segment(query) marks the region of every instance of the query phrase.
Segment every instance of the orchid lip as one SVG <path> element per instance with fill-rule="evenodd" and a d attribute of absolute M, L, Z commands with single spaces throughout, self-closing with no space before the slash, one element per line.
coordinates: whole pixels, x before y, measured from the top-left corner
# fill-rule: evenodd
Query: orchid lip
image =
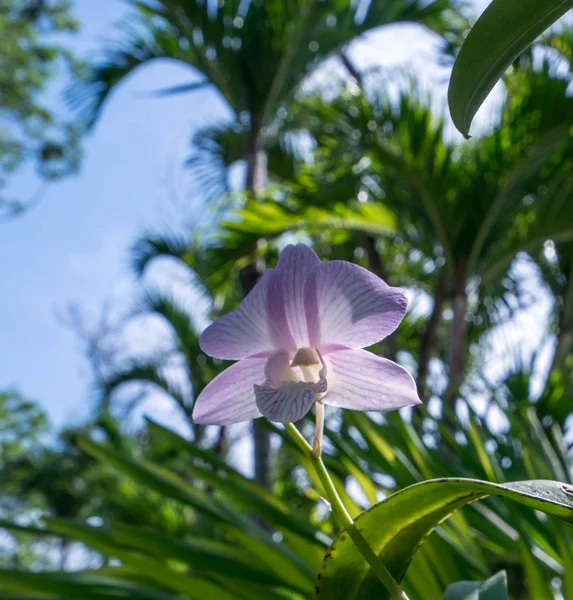
<path fill-rule="evenodd" d="M 270 356 L 265 366 L 265 373 L 266 379 L 262 385 L 254 384 L 254 390 L 257 406 L 261 413 L 270 420 L 284 423 L 298 420 L 307 414 L 315 401 L 322 398 L 327 391 L 326 368 L 316 349 L 306 347 L 298 350 L 291 362 L 288 350 L 282 349 Z"/>

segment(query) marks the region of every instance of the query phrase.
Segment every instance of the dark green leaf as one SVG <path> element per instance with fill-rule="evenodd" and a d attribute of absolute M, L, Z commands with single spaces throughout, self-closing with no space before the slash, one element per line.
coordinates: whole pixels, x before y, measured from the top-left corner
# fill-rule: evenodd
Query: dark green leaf
<path fill-rule="evenodd" d="M 46 573 L 42 574 L 16 571 L 12 570 L 0 570 L 0 585 L 1 597 L 5 597 L 3 592 L 28 593 L 41 593 L 41 598 L 52 598 L 60 600 L 112 600 L 116 599 L 129 600 L 175 600 L 179 597 L 168 594 L 143 588 L 127 581 L 121 581 L 92 574 L 74 573 Z"/>
<path fill-rule="evenodd" d="M 449 84 L 448 97 L 450 112 L 455 125 L 462 134 L 467 137 L 473 117 L 493 87 L 516 57 L 542 33 L 573 6 L 573 0 L 494 0 L 483 13 L 465 40 L 454 66 Z"/>
<path fill-rule="evenodd" d="M 158 96 L 166 96 L 192 92 L 203 89 L 209 85 L 209 81 L 198 81 L 196 82 L 188 83 L 161 89 L 153 93 L 153 95 Z"/>

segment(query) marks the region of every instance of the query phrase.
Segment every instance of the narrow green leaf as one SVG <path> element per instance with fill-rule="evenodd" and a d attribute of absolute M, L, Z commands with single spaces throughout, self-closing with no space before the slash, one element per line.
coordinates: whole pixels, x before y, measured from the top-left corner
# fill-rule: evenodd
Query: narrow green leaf
<path fill-rule="evenodd" d="M 562 584 L 562 593 L 565 599 L 569 600 L 573 599 L 573 545 L 571 541 L 571 537 L 570 530 L 561 530 L 558 532 L 557 549 L 562 559 L 564 570 Z"/>
<path fill-rule="evenodd" d="M 220 522 L 233 526 L 228 534 L 241 537 L 242 546 L 248 545 L 248 550 L 257 549 L 261 554 L 274 561 L 276 565 L 284 563 L 281 571 L 276 572 L 285 576 L 292 586 L 302 590 L 312 582 L 313 573 L 287 545 L 274 543 L 270 534 L 229 503 L 225 503 L 194 488 L 178 476 L 154 464 L 144 461 L 137 461 L 102 445 L 83 439 L 79 443 L 84 450 L 105 464 L 109 464 L 128 475 L 138 482 L 168 497 L 175 499 Z"/>
<path fill-rule="evenodd" d="M 515 58 L 542 33 L 573 6 L 573 0 L 493 0 L 470 31 L 461 49 L 453 68 L 448 91 L 448 99 L 451 115 L 455 125 L 462 134 L 467 137 L 473 117 L 491 90 Z"/>
<path fill-rule="evenodd" d="M 318 530 L 307 522 L 306 519 L 255 482 L 243 476 L 211 452 L 206 451 L 189 442 L 168 429 L 149 421 L 150 430 L 156 435 L 160 436 L 177 448 L 207 463 L 211 468 L 202 468 L 195 463 L 188 465 L 188 472 L 203 482 L 210 483 L 220 491 L 224 492 L 239 505 L 262 518 L 276 527 L 291 531 L 305 538 L 323 549 L 327 545 L 320 539 Z"/>
<path fill-rule="evenodd" d="M 14 570 L 0 570 L 0 597 L 5 598 L 4 592 L 29 594 L 40 593 L 42 598 L 53 598 L 59 600 L 111 600 L 120 598 L 124 600 L 176 600 L 180 597 L 144 588 L 127 581 L 98 576 L 94 574 L 72 573 L 38 573 L 22 572 Z"/>
<path fill-rule="evenodd" d="M 218 587 L 210 581 L 197 576 L 194 569 L 190 575 L 175 570 L 169 567 L 169 560 L 158 561 L 159 553 L 152 548 L 134 547 L 130 548 L 119 540 L 115 540 L 113 531 L 104 528 L 92 527 L 69 520 L 59 519 L 48 519 L 47 524 L 51 531 L 72 539 L 81 540 L 89 546 L 107 556 L 119 559 L 121 563 L 132 568 L 137 572 L 143 574 L 154 583 L 172 591 L 182 593 L 191 600 L 200 600 L 208 596 L 214 600 L 234 600 L 234 596 L 230 592 Z"/>
<path fill-rule="evenodd" d="M 443 588 L 440 582 L 438 575 L 434 569 L 428 553 L 423 547 L 421 551 L 411 565 L 411 576 L 408 582 L 403 582 L 405 591 L 407 591 L 409 598 L 440 598 Z"/>
<path fill-rule="evenodd" d="M 43 594 L 39 595 L 19 594 L 20 593 L 14 594 L 8 594 L 2 593 L 2 600 L 46 600 L 47 596 Z"/>
<path fill-rule="evenodd" d="M 222 573 L 229 577 L 270 585 L 285 585 L 284 579 L 275 576 L 260 568 L 242 552 L 229 544 L 212 540 L 190 537 L 184 540 L 170 538 L 152 531 L 115 522 L 109 528 L 101 527 L 94 527 L 70 520 L 60 519 L 47 519 L 48 532 L 82 542 L 109 556 L 115 556 L 128 549 L 139 552 L 160 561 L 177 560 L 191 567 L 195 573 L 217 574 Z"/>
<path fill-rule="evenodd" d="M 547 574 L 543 571 L 540 564 L 535 558 L 531 550 L 529 543 L 525 540 L 521 539 L 519 545 L 521 551 L 522 565 L 524 570 L 525 578 L 530 596 L 536 600 L 553 600 L 555 596 L 548 580 Z"/>
<path fill-rule="evenodd" d="M 482 582 L 460 582 L 450 585 L 447 589 L 442 600 L 507 600 L 507 576 L 505 571 L 501 571 L 492 577 Z"/>
<path fill-rule="evenodd" d="M 203 89 L 209 86 L 209 82 L 205 80 L 201 81 L 193 82 L 165 88 L 159 90 L 151 93 L 152 95 L 159 96 L 166 96 L 192 92 Z"/>
<path fill-rule="evenodd" d="M 278 543 L 275 547 L 263 544 L 258 540 L 236 529 L 232 534 L 233 541 L 237 542 L 237 546 L 243 549 L 263 568 L 281 577 L 290 582 L 291 586 L 296 589 L 311 591 L 313 582 L 314 574 L 306 565 L 299 564 L 283 554 Z"/>
<path fill-rule="evenodd" d="M 453 478 L 427 481 L 405 488 L 364 512 L 356 520 L 356 525 L 395 578 L 401 580 L 416 550 L 430 532 L 445 519 L 464 506 L 488 496 L 495 495 L 510 499 L 539 511 L 555 516 L 569 523 L 573 523 L 573 489 L 561 483 L 543 480 L 498 484 L 478 480 Z M 344 530 L 336 538 L 325 556 L 319 579 L 317 597 L 332 600 L 385 600 L 388 596 Z"/>
<path fill-rule="evenodd" d="M 231 524 L 235 523 L 234 516 L 231 510 L 221 508 L 216 500 L 193 488 L 185 481 L 169 471 L 154 464 L 141 461 L 136 461 L 129 457 L 104 446 L 85 439 L 80 439 L 79 444 L 83 450 L 104 464 L 108 464 L 129 476 L 138 482 L 163 495 L 174 499 L 186 504 L 218 521 L 225 522 Z"/>

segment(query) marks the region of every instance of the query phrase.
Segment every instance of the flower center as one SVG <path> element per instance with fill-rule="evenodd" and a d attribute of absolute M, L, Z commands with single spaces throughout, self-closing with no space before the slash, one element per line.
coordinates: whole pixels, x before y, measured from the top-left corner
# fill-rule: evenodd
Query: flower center
<path fill-rule="evenodd" d="M 318 354 L 314 348 L 304 348 L 298 349 L 290 365 L 291 370 L 292 369 L 298 368 L 302 375 L 302 380 L 308 383 L 313 383 L 319 381 L 320 377 L 320 372 L 322 367 L 322 363 Z"/>
<path fill-rule="evenodd" d="M 267 361 L 265 368 L 265 381 L 263 385 L 255 385 L 254 389 L 258 408 L 262 414 L 270 420 L 285 423 L 301 419 L 310 409 L 315 401 L 319 401 L 327 391 L 326 368 L 318 352 L 313 348 L 299 348 L 291 362 L 288 350 L 280 350 L 271 355 Z"/>

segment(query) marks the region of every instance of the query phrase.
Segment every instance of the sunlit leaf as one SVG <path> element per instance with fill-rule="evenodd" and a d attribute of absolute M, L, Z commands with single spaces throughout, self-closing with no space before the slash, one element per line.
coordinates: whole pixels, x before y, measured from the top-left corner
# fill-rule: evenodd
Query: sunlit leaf
<path fill-rule="evenodd" d="M 356 520 L 356 525 L 396 579 L 401 580 L 414 554 L 427 535 L 441 522 L 456 511 L 466 505 L 491 495 L 501 496 L 554 516 L 573 524 L 573 496 L 569 487 L 557 482 L 540 480 L 501 484 L 469 479 L 441 479 L 423 482 L 409 487 L 394 494 L 387 499 L 361 514 Z M 388 597 L 386 592 L 344 530 L 334 541 L 325 557 L 318 584 L 318 597 L 330 600 L 382 600 Z"/>

